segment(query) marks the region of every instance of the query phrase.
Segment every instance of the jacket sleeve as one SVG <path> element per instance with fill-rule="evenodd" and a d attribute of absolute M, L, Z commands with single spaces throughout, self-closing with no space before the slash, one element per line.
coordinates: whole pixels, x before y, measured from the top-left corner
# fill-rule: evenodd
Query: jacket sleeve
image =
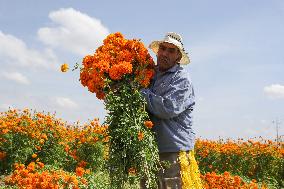
<path fill-rule="evenodd" d="M 149 112 L 162 119 L 169 119 L 177 116 L 185 110 L 191 107 L 195 104 L 194 97 L 194 91 L 191 83 L 189 79 L 187 78 L 177 78 L 179 79 L 174 79 L 169 86 L 165 86 L 167 87 L 166 91 L 163 96 L 160 96 L 154 93 L 149 89 L 142 89 L 141 92 L 143 96 L 144 96 L 147 103 L 147 108 Z"/>

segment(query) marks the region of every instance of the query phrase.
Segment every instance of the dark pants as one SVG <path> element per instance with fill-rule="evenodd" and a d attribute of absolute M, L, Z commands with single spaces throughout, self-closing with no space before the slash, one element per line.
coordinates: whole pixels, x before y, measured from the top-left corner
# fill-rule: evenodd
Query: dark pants
<path fill-rule="evenodd" d="M 162 161 L 163 169 L 165 170 L 160 170 L 157 176 L 158 178 L 158 188 L 161 189 L 181 189 L 182 182 L 180 172 L 180 166 L 178 158 L 179 154 L 178 152 L 167 152 L 165 153 L 160 153 L 159 155 L 161 163 Z M 144 180 L 141 180 L 140 184 L 140 188 L 142 189 L 146 189 Z"/>

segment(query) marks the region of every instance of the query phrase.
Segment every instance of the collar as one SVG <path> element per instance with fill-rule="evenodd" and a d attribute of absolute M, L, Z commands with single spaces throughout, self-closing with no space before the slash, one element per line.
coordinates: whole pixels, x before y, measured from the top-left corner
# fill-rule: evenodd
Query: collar
<path fill-rule="evenodd" d="M 177 71 L 180 66 L 180 63 L 175 64 L 172 68 L 171 68 L 164 72 L 160 72 L 158 68 L 158 64 L 156 67 L 155 65 L 155 70 L 156 72 L 161 74 L 168 73 L 173 73 Z"/>

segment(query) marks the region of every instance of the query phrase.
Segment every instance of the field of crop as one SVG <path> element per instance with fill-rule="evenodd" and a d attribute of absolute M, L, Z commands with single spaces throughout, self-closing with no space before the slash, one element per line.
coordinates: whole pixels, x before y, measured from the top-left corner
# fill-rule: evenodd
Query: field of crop
<path fill-rule="evenodd" d="M 99 120 L 95 119 L 83 124 L 75 123 L 71 125 L 51 114 L 38 112 L 25 109 L 26 110 L 10 110 L 6 112 L 1 112 L 0 117 L 0 188 L 95 188 L 106 189 L 111 188 L 104 164 L 108 157 L 108 144 L 107 125 L 99 125 Z M 283 142 L 278 143 L 268 140 L 251 140 L 245 141 L 241 139 L 237 141 L 227 140 L 212 141 L 208 140 L 198 139 L 195 146 L 195 153 L 201 173 L 201 177 L 205 188 L 249 188 L 253 189 L 260 188 L 284 188 L 284 146 Z M 129 176 L 133 178 L 133 185 L 129 186 L 125 186 L 125 188 L 138 188 L 138 180 L 135 176 L 135 170 L 129 171 Z"/>

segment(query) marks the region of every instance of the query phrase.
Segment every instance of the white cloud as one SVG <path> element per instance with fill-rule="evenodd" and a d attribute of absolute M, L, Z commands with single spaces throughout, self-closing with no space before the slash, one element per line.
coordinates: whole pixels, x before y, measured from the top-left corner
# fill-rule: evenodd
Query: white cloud
<path fill-rule="evenodd" d="M 26 85 L 30 84 L 29 80 L 22 74 L 18 72 L 2 72 L 0 76 L 1 76 L 6 79 L 14 81 L 21 84 L 26 84 Z"/>
<path fill-rule="evenodd" d="M 68 8 L 66 9 L 61 9 L 57 11 L 54 11 L 49 14 L 49 18 L 53 21 L 53 24 L 58 26 L 52 27 L 46 27 L 38 29 L 38 36 L 41 41 L 48 45 L 55 47 L 81 55 L 85 55 L 89 53 L 93 53 L 96 48 L 101 45 L 103 40 L 109 33 L 108 29 L 102 24 L 100 20 L 91 17 L 72 8 Z"/>
<path fill-rule="evenodd" d="M 78 106 L 75 102 L 68 98 L 64 97 L 56 97 L 55 100 L 56 104 L 60 106 L 60 107 L 67 108 L 77 108 Z"/>
<path fill-rule="evenodd" d="M 284 85 L 276 84 L 272 84 L 272 85 L 264 87 L 264 91 L 266 95 L 267 94 L 269 97 L 274 98 L 284 98 Z"/>
<path fill-rule="evenodd" d="M 4 34 L 4 33 L 0 31 L 0 58 L 2 62 L 14 64 L 24 66 L 36 68 L 50 68 L 54 69 L 58 67 L 57 62 L 57 58 L 51 49 L 47 49 L 43 51 L 39 51 L 34 49 L 28 48 L 26 44 L 20 39 L 12 35 L 8 34 Z"/>

